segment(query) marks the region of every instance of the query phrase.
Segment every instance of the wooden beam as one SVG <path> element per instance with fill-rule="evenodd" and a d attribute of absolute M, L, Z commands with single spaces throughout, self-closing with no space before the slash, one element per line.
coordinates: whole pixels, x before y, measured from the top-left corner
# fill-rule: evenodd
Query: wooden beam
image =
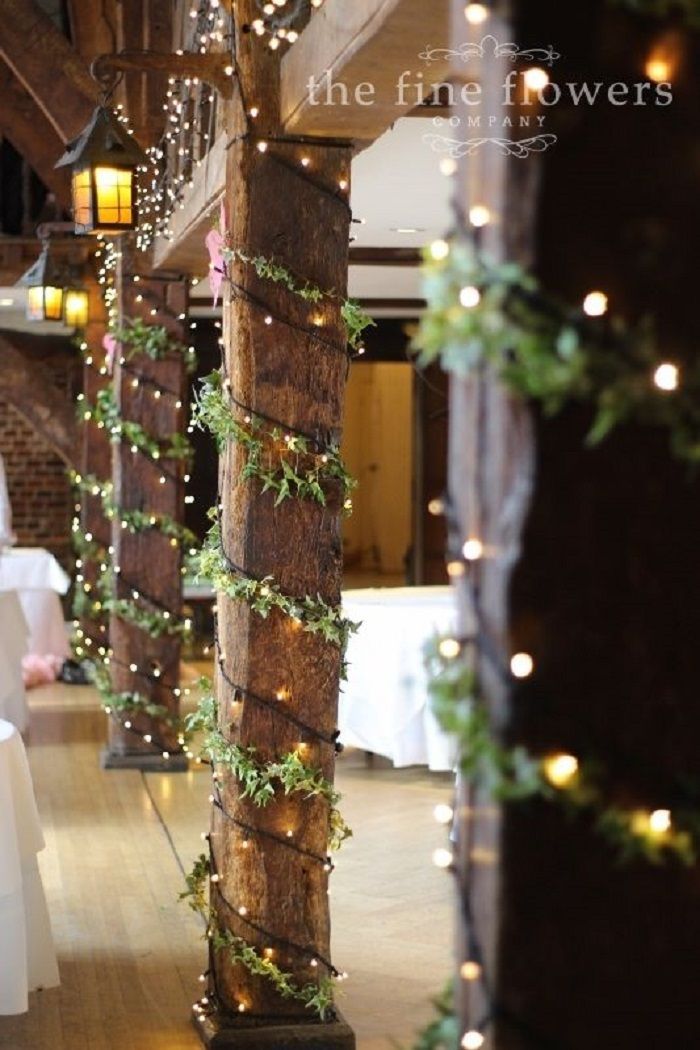
<path fill-rule="evenodd" d="M 296 43 L 282 59 L 281 116 L 286 131 L 302 134 L 330 136 L 372 142 L 401 116 L 411 111 L 429 91 L 429 85 L 443 80 L 448 71 L 447 61 L 436 61 L 426 68 L 417 56 L 430 44 L 446 47 L 449 39 L 449 5 L 447 0 L 433 0 L 427 19 L 425 0 L 328 0 L 315 12 Z M 409 83 L 416 84 L 416 73 L 424 72 L 425 92 L 418 98 L 415 88 L 405 91 L 401 99 L 397 82 L 406 69 L 412 73 Z M 328 82 L 345 85 L 348 104 L 326 104 Z M 322 87 L 316 92 L 319 104 L 313 104 L 309 89 L 310 77 Z M 342 93 L 339 86 L 330 96 L 338 102 Z"/>
<path fill-rule="evenodd" d="M 0 133 L 10 141 L 45 185 L 55 196 L 60 205 L 68 207 L 70 203 L 70 175 L 67 169 L 56 170 L 54 165 L 63 148 L 63 144 L 52 125 L 37 106 L 35 101 L 4 62 L 0 62 L 0 96 L 4 100 L 0 110 Z"/>
<path fill-rule="evenodd" d="M 19 278 L 37 259 L 40 247 L 35 237 L 8 237 L 0 237 L 0 286 L 8 287 L 14 284 Z M 51 237 L 52 256 L 67 264 L 77 266 L 84 265 L 95 245 L 87 238 L 69 238 Z"/>
<path fill-rule="evenodd" d="M 54 128 L 61 141 L 66 143 L 76 137 L 88 121 L 99 96 L 98 87 L 91 77 L 86 64 L 48 15 L 32 0 L 0 0 L 0 54 L 36 102 Z"/>
<path fill-rule="evenodd" d="M 72 405 L 66 395 L 51 383 L 37 367 L 34 361 L 19 348 L 23 341 L 13 333 L 3 331 L 0 335 L 0 397 L 18 411 L 56 453 L 70 466 L 77 466 L 79 462 L 79 445 L 78 430 Z"/>

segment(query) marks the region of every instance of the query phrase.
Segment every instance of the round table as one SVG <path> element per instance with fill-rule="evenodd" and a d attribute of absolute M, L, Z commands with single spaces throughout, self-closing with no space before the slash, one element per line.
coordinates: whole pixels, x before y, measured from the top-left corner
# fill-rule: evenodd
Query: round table
<path fill-rule="evenodd" d="M 22 659 L 26 652 L 29 631 L 18 595 L 15 591 L 0 592 L 0 719 L 6 719 L 22 732 L 26 729 L 28 718 L 27 704 L 22 672 Z"/>
<path fill-rule="evenodd" d="M 8 722 L 0 719 L 0 1015 L 24 1013 L 28 1008 L 28 993 L 36 989 L 54 987 L 60 983 L 47 906 L 37 862 L 37 854 L 44 846 L 25 749 L 18 730 Z"/>
<path fill-rule="evenodd" d="M 53 655 L 65 660 L 70 654 L 69 641 L 59 596 L 68 592 L 70 579 L 50 552 L 41 548 L 11 548 L 0 553 L 0 592 L 14 591 L 18 593 L 29 629 L 28 653 L 43 656 Z"/>
<path fill-rule="evenodd" d="M 339 713 L 340 740 L 345 744 L 390 758 L 395 766 L 426 765 L 434 771 L 449 771 L 455 768 L 456 752 L 453 742 L 439 727 L 429 707 L 426 670 L 424 664 L 424 647 L 433 636 L 454 630 L 456 611 L 451 587 L 430 587 L 371 588 L 344 591 L 342 602 L 344 615 L 361 625 L 357 633 L 351 636 L 347 651 L 348 679 L 341 686 Z"/>

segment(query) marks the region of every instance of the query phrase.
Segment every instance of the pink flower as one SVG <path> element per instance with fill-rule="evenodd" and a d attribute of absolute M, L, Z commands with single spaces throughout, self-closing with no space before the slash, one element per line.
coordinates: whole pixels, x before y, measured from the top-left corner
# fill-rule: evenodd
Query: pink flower
<path fill-rule="evenodd" d="M 212 229 L 205 238 L 205 243 L 210 255 L 209 280 L 213 298 L 213 306 L 216 306 L 222 283 L 227 274 L 225 261 L 222 254 L 222 249 L 226 242 L 227 235 L 225 206 L 222 200 L 218 229 Z"/>
<path fill-rule="evenodd" d="M 112 373 L 117 349 L 119 344 L 115 337 L 112 334 L 108 333 L 103 338 L 102 345 L 106 352 L 106 362 L 107 368 L 110 374 Z"/>

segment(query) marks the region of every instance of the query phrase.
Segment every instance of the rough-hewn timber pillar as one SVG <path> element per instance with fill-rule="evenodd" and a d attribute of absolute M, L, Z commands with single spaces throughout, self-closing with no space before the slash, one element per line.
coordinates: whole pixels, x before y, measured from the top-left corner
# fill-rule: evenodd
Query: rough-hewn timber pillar
<path fill-rule="evenodd" d="M 510 689 L 502 674 L 511 652 L 508 592 L 511 575 L 520 551 L 521 532 L 531 493 L 534 450 L 532 427 L 528 406 L 511 396 L 488 367 L 470 378 L 450 377 L 449 498 L 448 558 L 458 565 L 454 580 L 458 597 L 462 635 L 469 636 L 476 630 L 490 641 L 479 646 L 476 669 L 494 730 L 504 731 L 510 717 Z M 503 903 L 502 806 L 466 782 L 460 782 L 457 794 L 458 973 L 456 1003 L 462 1034 L 473 1031 L 484 1038 L 484 1050 L 506 1050 L 510 1033 L 491 1013 L 500 996 L 500 927 Z M 455 211 L 464 236 L 473 238 L 481 250 L 494 260 L 513 259 L 528 263 L 530 226 L 534 209 L 533 160 L 511 158 L 486 144 L 472 156 L 461 159 L 455 180 Z M 477 67 L 457 66 L 453 73 L 456 82 L 477 81 L 482 85 L 478 106 L 458 104 L 454 111 L 461 117 L 460 137 L 469 138 L 470 119 L 480 115 L 487 128 L 489 117 L 503 115 L 503 83 L 512 64 L 494 56 L 488 46 Z M 506 15 L 507 3 L 490 12 L 487 25 L 469 26 L 464 18 L 464 2 L 454 0 L 452 24 L 452 47 L 457 48 L 467 40 L 480 40 L 487 30 L 500 43 L 514 40 L 513 27 Z M 462 545 L 472 538 L 483 544 L 484 557 L 465 566 Z M 469 216 L 473 206 L 487 207 L 490 219 L 486 227 L 471 227 Z"/>
<path fill-rule="evenodd" d="M 122 420 L 138 424 L 146 434 L 160 443 L 164 454 L 144 450 L 126 432 L 113 447 L 113 498 L 119 513 L 112 524 L 116 601 L 127 603 L 112 611 L 110 625 L 112 689 L 117 693 L 135 692 L 177 717 L 179 713 L 179 673 L 181 637 L 176 628 L 182 623 L 182 543 L 158 527 L 161 514 L 182 525 L 184 508 L 184 460 L 167 456 L 167 447 L 175 434 L 184 436 L 186 421 L 186 370 L 184 356 L 177 352 L 155 360 L 144 352 L 133 354 L 125 347 L 115 366 L 116 400 Z M 140 255 L 125 250 L 121 260 L 120 298 L 122 326 L 137 318 L 150 325 L 166 327 L 173 339 L 182 342 L 185 334 L 183 319 L 187 309 L 187 283 L 175 276 L 139 273 Z M 108 746 L 103 759 L 107 768 L 128 767 L 174 770 L 187 768 L 186 757 L 179 752 L 176 733 L 164 719 L 135 713 L 131 717 L 111 718 Z M 142 511 L 153 516 L 153 528 L 124 529 L 119 515 Z"/>
<path fill-rule="evenodd" d="M 233 102 L 226 199 L 231 245 L 250 256 L 264 256 L 286 266 L 299 280 L 343 295 L 347 284 L 350 150 L 339 143 L 278 141 L 278 59 L 256 36 L 241 31 L 259 13 L 253 0 L 237 4 L 236 48 L 239 83 L 247 109 L 258 108 L 258 117 L 244 119 L 239 98 Z M 330 940 L 327 857 L 329 830 L 329 802 L 299 790 L 287 796 L 277 781 L 274 799 L 263 808 L 242 797 L 243 785 L 229 772 L 218 781 L 227 818 L 215 807 L 210 847 L 218 881 L 210 889 L 220 925 L 289 975 L 296 988 L 313 985 L 329 976 Z M 255 760 L 268 763 L 297 751 L 304 762 L 332 781 L 341 653 L 338 646 L 305 629 L 299 620 L 274 608 L 265 619 L 245 601 L 219 596 L 219 728 L 230 742 L 255 749 Z M 338 298 L 309 304 L 278 284 L 258 277 L 252 265 L 235 261 L 225 309 L 224 368 L 230 381 L 231 407 L 240 423 L 250 409 L 326 442 L 339 439 L 348 360 Z M 227 560 L 255 581 L 270 576 L 284 595 L 339 604 L 342 566 L 341 521 L 343 498 L 339 484 L 326 484 L 327 506 L 308 499 L 288 498 L 275 507 L 275 492 L 263 493 L 259 479 L 244 480 L 245 449 L 231 441 L 220 463 L 222 544 Z M 330 1017 L 322 1024 L 302 1002 L 281 996 L 266 976 L 255 976 L 224 950 L 211 954 L 217 1010 L 197 1022 L 206 1045 L 253 1048 L 354 1047 L 354 1037 L 345 1024 Z M 326 740 L 304 734 L 283 712 L 316 729 Z M 280 713 L 255 701 L 255 695 L 281 704 Z"/>

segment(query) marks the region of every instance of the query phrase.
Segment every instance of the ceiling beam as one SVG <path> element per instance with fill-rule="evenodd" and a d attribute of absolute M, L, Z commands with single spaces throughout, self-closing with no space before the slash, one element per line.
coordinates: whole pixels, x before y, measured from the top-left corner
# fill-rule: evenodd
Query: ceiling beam
<path fill-rule="evenodd" d="M 35 361 L 19 349 L 19 341 L 11 332 L 0 332 L 0 398 L 17 410 L 56 453 L 70 466 L 77 466 L 79 461 L 79 440 L 74 408 L 69 398 L 45 377 L 43 370 L 37 369 Z"/>
<path fill-rule="evenodd" d="M 64 147 L 54 128 L 36 104 L 34 100 L 4 62 L 0 61 L 0 96 L 3 101 L 0 107 L 0 134 L 7 138 L 46 186 L 55 196 L 59 204 L 66 209 L 70 206 L 70 175 L 67 168 L 56 170 L 54 166 Z"/>
<path fill-rule="evenodd" d="M 364 142 L 374 141 L 400 117 L 411 111 L 429 91 L 429 85 L 442 82 L 449 70 L 448 59 L 433 62 L 427 67 L 418 57 L 429 44 L 446 47 L 449 40 L 449 5 L 447 0 L 431 0 L 428 20 L 425 0 L 326 0 L 325 5 L 313 14 L 298 40 L 282 60 L 281 85 L 281 118 L 287 132 L 343 138 Z M 399 79 L 405 70 L 411 74 L 403 93 L 399 92 Z M 309 88 L 310 77 L 319 87 L 315 94 L 318 104 L 314 104 Z M 330 81 L 346 86 L 343 92 L 339 85 L 329 96 L 328 87 Z M 424 92 L 414 86 L 422 80 L 417 74 L 423 74 Z M 335 99 L 336 104 L 327 104 L 327 98 Z"/>
<path fill-rule="evenodd" d="M 86 64 L 67 39 L 34 0 L 0 0 L 0 55 L 25 87 L 52 125 L 63 143 L 67 143 L 78 135 L 88 121 L 99 96 L 98 86 L 91 77 Z"/>

